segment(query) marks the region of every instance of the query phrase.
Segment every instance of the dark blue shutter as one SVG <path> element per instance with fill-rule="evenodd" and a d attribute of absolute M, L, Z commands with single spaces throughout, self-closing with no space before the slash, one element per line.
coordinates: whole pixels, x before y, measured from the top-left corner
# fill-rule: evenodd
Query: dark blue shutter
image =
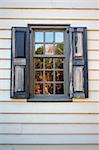
<path fill-rule="evenodd" d="M 11 94 L 11 98 L 28 98 L 29 96 L 29 32 L 28 28 L 22 27 L 13 27 L 12 30 L 12 40 L 11 47 L 12 45 L 11 50 L 11 92 L 10 90 Z"/>
<path fill-rule="evenodd" d="M 70 38 L 70 58 L 69 71 L 70 79 L 69 77 L 70 93 L 70 97 L 79 98 L 88 98 L 88 68 L 87 51 L 87 29 L 84 27 L 78 27 L 76 28 L 69 28 L 69 33 L 68 31 Z"/>

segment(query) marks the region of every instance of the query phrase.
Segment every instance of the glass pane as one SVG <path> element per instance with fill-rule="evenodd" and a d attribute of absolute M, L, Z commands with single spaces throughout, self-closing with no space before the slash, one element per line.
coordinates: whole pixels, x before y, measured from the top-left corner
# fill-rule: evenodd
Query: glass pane
<path fill-rule="evenodd" d="M 43 54 L 44 50 L 43 44 L 35 44 L 35 54 Z"/>
<path fill-rule="evenodd" d="M 43 71 L 35 71 L 35 80 L 38 81 L 43 81 Z"/>
<path fill-rule="evenodd" d="M 45 71 L 45 81 L 53 81 L 53 71 Z"/>
<path fill-rule="evenodd" d="M 43 94 L 43 84 L 35 84 L 35 94 Z"/>
<path fill-rule="evenodd" d="M 63 32 L 55 32 L 55 42 L 59 43 L 62 42 L 63 42 Z"/>
<path fill-rule="evenodd" d="M 59 44 L 55 44 L 55 54 L 58 55 L 62 55 L 64 52 L 63 53 L 64 49 L 64 44 L 62 43 L 57 43 Z"/>
<path fill-rule="evenodd" d="M 53 42 L 53 32 L 45 32 L 45 42 Z"/>
<path fill-rule="evenodd" d="M 55 71 L 55 80 L 58 81 L 63 81 L 64 79 L 63 75 L 63 71 Z"/>
<path fill-rule="evenodd" d="M 43 67 L 43 58 L 35 58 L 35 69 L 42 69 Z"/>
<path fill-rule="evenodd" d="M 63 83 L 58 83 L 60 84 L 56 84 L 55 89 L 55 94 L 64 94 L 64 88 Z"/>
<path fill-rule="evenodd" d="M 63 59 L 61 58 L 56 58 L 55 61 L 55 68 L 58 69 L 63 69 Z"/>
<path fill-rule="evenodd" d="M 43 32 L 35 32 L 35 42 L 43 42 Z"/>
<path fill-rule="evenodd" d="M 45 54 L 48 55 L 53 55 L 55 51 L 55 46 L 52 44 L 45 44 Z"/>
<path fill-rule="evenodd" d="M 53 84 L 52 84 L 48 83 L 50 84 L 45 84 L 45 94 L 49 94 L 47 95 L 53 94 Z"/>
<path fill-rule="evenodd" d="M 53 59 L 51 58 L 45 58 L 45 68 L 48 69 L 52 69 L 53 67 Z"/>

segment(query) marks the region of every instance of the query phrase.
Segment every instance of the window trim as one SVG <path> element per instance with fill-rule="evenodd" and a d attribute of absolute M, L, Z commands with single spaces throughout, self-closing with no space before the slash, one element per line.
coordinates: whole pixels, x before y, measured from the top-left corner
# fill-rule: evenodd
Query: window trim
<path fill-rule="evenodd" d="M 58 31 L 59 30 L 63 30 L 64 32 L 64 41 L 66 38 L 66 30 L 69 26 L 70 28 L 70 25 L 52 25 L 54 24 L 48 25 L 37 25 L 39 24 L 31 25 L 29 23 L 28 27 L 29 25 L 30 32 L 30 68 L 34 68 L 34 65 L 35 64 L 31 63 L 32 60 L 33 62 L 32 54 L 33 56 L 32 51 L 33 49 L 32 44 L 33 40 L 32 42 L 33 36 L 33 29 L 36 30 L 47 30 L 45 29 L 50 30 L 54 30 Z M 69 91 L 68 87 L 69 85 L 66 86 L 64 86 L 64 90 L 67 92 L 63 93 L 65 94 L 61 96 L 62 95 L 58 96 L 50 96 L 52 97 L 45 96 L 45 95 L 38 98 L 39 97 L 34 97 L 33 99 L 33 95 L 30 94 L 29 100 L 28 98 L 27 101 L 34 102 L 32 101 L 43 102 L 57 102 L 61 101 L 59 102 L 69 101 L 69 102 L 73 100 L 68 96 L 69 97 L 65 97 L 67 98 L 64 97 L 68 95 L 66 94 L 70 92 Z M 33 77 L 32 75 L 34 74 L 32 69 L 30 69 L 30 82 L 32 77 Z M 30 85 L 30 93 L 32 93 L 32 89 L 34 85 L 32 82 Z M 67 48 L 67 46 L 66 45 L 70 46 L 69 45 L 69 44 L 64 44 L 66 50 Z M 65 69 L 64 70 L 64 76 L 67 76 Z M 64 83 L 68 84 L 66 82 L 66 78 L 64 81 Z M 69 65 L 68 63 L 68 68 L 67 68 L 69 71 Z M 68 73 L 68 77 L 69 79 L 69 75 Z M 68 54 L 69 56 L 69 51 Z M 68 90 L 66 90 L 67 88 Z M 66 54 L 65 55 L 66 57 Z"/>

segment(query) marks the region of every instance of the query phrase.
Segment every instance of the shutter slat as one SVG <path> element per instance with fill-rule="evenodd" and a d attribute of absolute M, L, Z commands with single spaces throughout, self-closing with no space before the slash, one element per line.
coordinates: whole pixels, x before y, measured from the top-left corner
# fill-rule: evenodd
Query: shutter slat
<path fill-rule="evenodd" d="M 29 32 L 28 28 L 23 27 L 19 28 L 20 27 L 16 27 L 12 28 L 12 40 L 11 57 L 11 98 L 28 98 L 29 94 Z"/>

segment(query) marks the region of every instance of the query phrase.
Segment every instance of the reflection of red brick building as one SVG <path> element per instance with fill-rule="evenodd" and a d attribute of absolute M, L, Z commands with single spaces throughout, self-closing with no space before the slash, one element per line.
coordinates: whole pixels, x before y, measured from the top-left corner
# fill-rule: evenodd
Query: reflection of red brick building
<path fill-rule="evenodd" d="M 45 54 L 51 54 L 51 55 L 55 53 L 55 46 L 52 44 L 47 44 L 45 48 Z"/>

